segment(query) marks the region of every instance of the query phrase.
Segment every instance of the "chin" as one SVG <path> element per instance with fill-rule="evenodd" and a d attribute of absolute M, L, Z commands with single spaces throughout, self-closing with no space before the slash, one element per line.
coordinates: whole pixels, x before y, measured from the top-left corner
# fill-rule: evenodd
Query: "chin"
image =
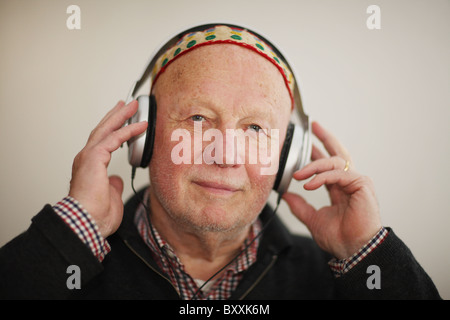
<path fill-rule="evenodd" d="M 228 209 L 221 206 L 208 205 L 201 208 L 196 208 L 195 212 L 191 212 L 188 223 L 194 228 L 198 231 L 207 232 L 230 232 L 239 229 L 243 228 L 250 223 L 246 221 L 246 219 L 242 215 L 238 215 L 236 211 L 232 209 Z"/>

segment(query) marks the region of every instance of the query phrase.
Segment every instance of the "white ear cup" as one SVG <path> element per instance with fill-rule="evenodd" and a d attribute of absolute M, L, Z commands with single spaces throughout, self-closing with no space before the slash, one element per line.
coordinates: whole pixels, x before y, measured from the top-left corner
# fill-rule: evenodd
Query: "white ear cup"
<path fill-rule="evenodd" d="M 308 117 L 308 126 L 304 129 L 304 133 L 302 145 L 302 150 L 301 161 L 299 169 L 303 168 L 305 166 L 311 162 L 312 146 L 311 124 L 311 121 Z"/>
<path fill-rule="evenodd" d="M 141 165 L 146 139 L 146 130 L 145 132 L 136 137 L 133 138 L 128 141 L 128 160 L 131 166 L 136 167 L 140 167 Z M 137 99 L 139 105 L 136 113 L 129 119 L 128 124 L 137 123 L 143 121 L 148 121 L 149 111 L 150 99 L 148 95 L 140 95 Z"/>

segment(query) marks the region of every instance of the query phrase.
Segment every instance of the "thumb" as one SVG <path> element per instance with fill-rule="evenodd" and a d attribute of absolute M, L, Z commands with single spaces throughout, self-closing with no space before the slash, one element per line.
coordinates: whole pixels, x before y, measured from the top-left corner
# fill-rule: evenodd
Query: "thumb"
<path fill-rule="evenodd" d="M 123 185 L 123 181 L 120 177 L 116 176 L 109 177 L 110 193 L 110 204 L 109 213 L 107 221 L 103 226 L 99 226 L 101 234 L 105 238 L 110 235 L 114 233 L 118 228 L 122 220 L 123 214 L 123 204 L 122 199 Z"/>
<path fill-rule="evenodd" d="M 286 192 L 282 197 L 287 203 L 292 213 L 303 223 L 309 228 L 310 223 L 312 218 L 316 211 L 314 207 L 309 204 L 304 198 L 299 195 L 294 193 Z"/>
<path fill-rule="evenodd" d="M 113 176 L 109 177 L 109 183 L 115 190 L 121 196 L 123 192 L 123 188 L 124 184 L 122 179 L 118 176 Z"/>

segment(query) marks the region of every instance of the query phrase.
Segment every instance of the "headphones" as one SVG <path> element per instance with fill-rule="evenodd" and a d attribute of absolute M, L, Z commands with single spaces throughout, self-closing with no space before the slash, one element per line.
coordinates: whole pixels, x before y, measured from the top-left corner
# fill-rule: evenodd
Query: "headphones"
<path fill-rule="evenodd" d="M 178 33 L 160 47 L 151 57 L 139 79 L 133 84 L 126 101 L 128 103 L 134 99 L 138 101 L 139 105 L 138 109 L 134 116 L 129 119 L 125 125 L 143 121 L 148 121 L 148 129 L 142 134 L 133 138 L 128 141 L 128 159 L 130 164 L 134 169 L 138 167 L 144 168 L 148 166 L 152 157 L 154 141 L 156 121 L 156 101 L 153 95 L 142 95 L 135 97 L 137 92 L 149 77 L 154 66 L 159 56 L 173 46 L 185 35 L 192 32 L 201 31 L 219 25 L 224 25 L 233 28 L 238 28 L 247 30 L 258 37 L 272 47 L 272 49 L 283 61 L 289 68 L 293 74 L 295 80 L 295 84 L 293 94 L 296 119 L 291 119 L 298 123 L 289 122 L 284 143 L 280 155 L 278 172 L 274 184 L 273 188 L 278 194 L 278 200 L 287 191 L 294 172 L 298 170 L 307 164 L 311 155 L 311 127 L 308 115 L 304 112 L 297 80 L 294 71 L 278 48 L 260 34 L 248 28 L 233 24 L 221 23 L 209 23 L 192 27 L 184 30 Z"/>

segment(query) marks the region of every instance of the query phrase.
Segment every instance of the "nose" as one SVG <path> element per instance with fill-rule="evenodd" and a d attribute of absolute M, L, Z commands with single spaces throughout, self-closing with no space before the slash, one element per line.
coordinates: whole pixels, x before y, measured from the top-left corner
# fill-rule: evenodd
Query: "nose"
<path fill-rule="evenodd" d="M 203 153 L 205 163 L 210 164 L 214 164 L 222 168 L 239 167 L 245 162 L 245 138 L 242 129 L 232 129 L 224 127 L 211 129 L 205 133 L 204 139 L 213 140 L 205 149 Z"/>
<path fill-rule="evenodd" d="M 246 139 L 244 135 L 244 131 L 241 129 L 226 129 L 224 145 L 224 152 L 225 150 L 224 159 L 224 163 L 222 166 L 236 167 L 245 164 Z"/>

